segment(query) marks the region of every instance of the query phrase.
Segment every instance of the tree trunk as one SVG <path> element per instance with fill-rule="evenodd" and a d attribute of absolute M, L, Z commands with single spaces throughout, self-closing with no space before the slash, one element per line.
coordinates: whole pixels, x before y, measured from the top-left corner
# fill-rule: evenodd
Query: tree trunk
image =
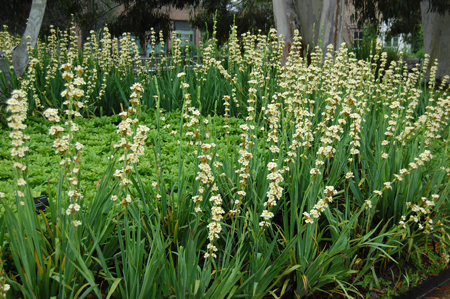
<path fill-rule="evenodd" d="M 334 50 L 339 49 L 343 40 L 345 0 L 273 0 L 273 6 L 275 22 L 278 33 L 284 35 L 284 39 L 286 43 L 285 52 L 286 57 L 289 52 L 292 41 L 294 29 L 299 29 L 302 39 L 304 51 L 309 45 L 309 52 L 312 52 L 314 46 L 320 45 L 320 40 L 325 48 L 330 44 L 333 44 Z M 313 30 L 313 25 L 316 28 Z"/>
<path fill-rule="evenodd" d="M 6 56 L 5 52 L 1 51 L 0 52 L 0 70 L 5 77 L 6 79 L 6 81 L 7 87 L 10 83 L 9 67 L 8 69 L 5 64 Z M 0 97 L 2 96 L 2 92 L 0 88 Z M 1 84 L 1 80 L 0 82 Z"/>
<path fill-rule="evenodd" d="M 442 80 L 445 75 L 450 75 L 450 57 L 448 54 L 448 46 L 450 43 L 450 32 L 449 28 L 450 22 L 450 13 L 446 13 L 445 15 L 441 15 L 438 13 L 434 13 L 428 12 L 429 6 L 429 2 L 424 0 L 421 4 L 424 45 L 425 54 L 426 53 L 430 55 L 430 61 L 427 73 L 429 75 L 430 66 L 434 65 L 434 60 L 438 58 L 438 67 L 435 79 Z"/>
<path fill-rule="evenodd" d="M 46 5 L 47 0 L 33 0 L 32 5 L 30 12 L 29 18 L 25 32 L 19 44 L 13 51 L 12 60 L 16 76 L 18 77 L 22 76 L 27 66 L 29 61 L 29 57 L 27 47 L 27 43 L 30 42 L 31 47 L 34 48 L 36 44 L 43 19 L 45 11 Z M 28 40 L 27 37 L 31 37 Z"/>
<path fill-rule="evenodd" d="M 284 52 L 282 63 L 284 65 L 289 54 L 291 49 L 294 35 L 294 31 L 296 28 L 295 19 L 296 21 L 296 16 L 292 0 L 273 0 L 274 19 L 278 35 L 282 34 L 285 43 Z"/>
<path fill-rule="evenodd" d="M 320 45 L 319 41 L 322 41 L 323 47 L 325 48 L 330 44 L 334 45 L 334 50 L 338 49 L 343 41 L 344 17 L 345 5 L 344 0 L 293 0 L 295 4 L 295 10 L 297 13 L 299 27 L 303 40 L 304 48 L 309 45 L 311 53 L 313 45 L 314 46 Z"/>

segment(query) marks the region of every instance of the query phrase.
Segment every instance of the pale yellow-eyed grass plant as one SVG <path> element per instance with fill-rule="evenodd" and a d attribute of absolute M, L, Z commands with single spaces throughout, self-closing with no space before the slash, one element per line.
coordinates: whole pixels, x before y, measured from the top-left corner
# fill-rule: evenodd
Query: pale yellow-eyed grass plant
<path fill-rule="evenodd" d="M 310 56 L 303 58 L 301 37 L 296 31 L 290 55 L 282 64 L 283 40 L 275 31 L 239 34 L 233 25 L 227 47 L 220 48 L 214 35 L 202 47 L 194 69 L 185 64 L 180 41 L 173 37 L 173 48 L 168 52 L 160 35 L 161 52 L 152 54 L 151 69 L 142 69 L 135 42 L 128 33 L 114 40 L 105 29 L 100 36 L 94 31 L 81 51 L 75 44 L 74 30 L 62 33 L 53 28 L 47 41 L 30 50 L 32 61 L 22 83 L 28 92 L 14 91 L 9 97 L 23 103 L 7 111 L 11 120 L 25 122 L 27 102 L 37 116 L 42 111 L 55 123 L 49 131 L 56 136 L 54 149 L 63 157 L 60 181 L 55 189 L 49 185 L 49 212 L 37 214 L 34 209 L 26 164 L 18 156 L 28 142 L 22 125 L 13 130 L 13 153 L 17 210 L 6 208 L 4 226 L 8 230 L 13 261 L 4 278 L 14 291 L 31 298 L 102 296 L 118 298 L 143 298 L 178 297 L 207 298 L 283 296 L 289 290 L 299 297 L 324 292 L 347 297 L 356 296 L 364 289 L 364 277 L 369 277 L 377 289 L 383 271 L 397 263 L 436 261 L 441 267 L 448 263 L 447 202 L 450 189 L 448 147 L 449 90 L 443 87 L 435 91 L 434 79 L 437 63 L 426 58 L 422 65 L 408 71 L 403 60 L 389 62 L 380 44 L 366 61 L 357 59 L 347 46 L 303 49 Z M 116 114 L 122 119 L 117 128 L 120 139 L 111 162 L 93 198 L 81 200 L 84 183 L 80 180 L 82 145 L 77 145 L 77 117 Z M 151 164 L 152 173 L 143 175 L 139 170 L 139 159 Z M 140 109 L 153 109 L 154 119 L 141 119 Z M 4 31 L 0 36 L 5 45 L 13 45 L 15 39 Z M 178 152 L 164 150 L 172 141 L 177 142 Z M 179 116 L 179 127 L 175 130 L 171 127 L 173 115 Z M 13 76 L 11 86 L 18 90 L 22 84 Z M 6 190 L 2 203 L 8 207 L 11 200 Z M 152 49 L 156 51 L 156 32 L 152 31 Z M 150 187 L 143 183 L 148 176 L 154 182 Z M 77 75 L 75 65 L 81 66 L 84 74 Z M 427 64 L 433 65 L 427 78 Z"/>
<path fill-rule="evenodd" d="M 16 188 L 15 192 L 17 204 L 21 206 L 25 205 L 25 192 L 27 168 L 26 161 L 25 163 L 26 153 L 30 150 L 27 145 L 27 141 L 30 137 L 23 132 L 27 126 L 24 122 L 26 121 L 28 105 L 26 94 L 23 90 L 14 90 L 10 99 L 7 100 L 7 106 L 6 110 L 12 114 L 7 119 L 8 123 L 8 127 L 12 129 L 10 135 L 12 147 L 10 151 L 10 154 L 14 162 L 13 169 L 14 167 L 14 175 L 16 182 Z"/>
<path fill-rule="evenodd" d="M 146 141 L 149 128 L 144 125 L 138 125 L 139 120 L 137 117 L 138 110 L 140 109 L 140 100 L 144 91 L 142 84 L 136 83 L 130 87 L 132 91 L 130 102 L 131 106 L 125 111 L 123 111 L 119 114 L 122 120 L 117 127 L 117 132 L 121 137 L 120 143 L 113 146 L 117 149 L 122 148 L 118 161 L 123 163 L 122 168 L 115 171 L 114 175 L 119 181 L 120 188 L 119 191 L 119 195 L 112 195 L 111 199 L 115 201 L 119 198 L 119 203 L 126 208 L 132 201 L 131 193 L 129 188 L 132 183 L 129 177 L 134 165 L 136 165 L 139 161 L 140 156 L 144 155 Z"/>
<path fill-rule="evenodd" d="M 1 247 L 0 249 L 0 298 L 7 298 L 7 293 L 10 289 L 10 285 L 6 283 L 6 280 L 4 276 L 5 272 L 4 271 L 3 265 L 3 261 L 1 258 L 2 254 Z M 1 192 L 0 195 L 3 199 L 4 195 L 3 192 L 2 194 Z"/>
<path fill-rule="evenodd" d="M 30 189 L 25 179 L 28 166 L 23 159 L 27 148 L 24 143 L 29 137 L 22 132 L 27 127 L 24 123 L 27 115 L 27 103 L 24 97 L 27 94 L 20 90 L 13 92 L 8 110 L 11 114 L 10 119 L 13 139 L 18 142 L 11 151 L 12 158 L 16 159 L 13 166 L 16 170 L 18 178 L 18 187 L 16 191 L 16 213 L 12 212 L 11 207 L 1 199 L 6 209 L 5 221 L 9 231 L 13 232 L 11 247 L 14 262 L 23 265 L 19 273 L 22 283 L 20 290 L 27 297 L 41 298 L 51 296 L 57 289 L 63 297 L 66 291 L 61 284 L 55 284 L 47 278 L 50 268 L 61 267 L 58 277 L 61 281 L 70 282 L 75 286 L 78 280 L 74 265 L 70 262 L 64 263 L 66 259 L 74 261 L 80 244 L 79 240 L 80 232 L 76 233 L 76 227 L 81 224 L 80 216 L 68 215 L 82 210 L 78 203 L 82 198 L 78 181 L 78 171 L 68 172 L 79 168 L 80 144 L 75 145 L 73 137 L 76 125 L 70 120 L 70 116 L 75 115 L 75 110 L 71 110 L 72 105 L 67 102 L 69 120 L 66 124 L 70 128 L 66 137 L 62 137 L 55 143 L 56 151 L 64 155 L 61 164 L 71 164 L 70 169 L 66 168 L 61 174 L 58 200 L 56 206 L 45 207 L 53 210 L 53 218 L 51 223 L 43 213 L 36 213 L 36 209 Z M 64 252 L 64 256 L 58 256 L 52 262 L 47 259 L 54 249 L 50 243 L 45 243 L 46 238 L 51 238 L 53 245 L 55 239 L 61 240 L 59 244 Z M 71 69 L 67 69 L 66 78 L 67 76 L 69 101 L 77 97 L 76 88 L 72 84 L 78 85 L 81 81 L 72 82 L 73 77 L 69 73 Z M 60 120 L 57 111 L 47 111 L 46 113 L 51 121 L 55 122 Z M 61 196 L 64 181 L 69 181 L 68 200 L 64 200 L 65 196 Z M 63 130 L 52 127 L 49 132 L 60 136 Z M 18 289 L 18 282 L 7 279 L 13 288 Z M 62 206 L 62 200 L 68 204 L 67 209 Z M 69 146 L 75 147 L 74 151 L 69 153 Z M 65 241 L 68 236 L 75 244 Z M 65 214 L 60 212 L 61 208 L 66 210 Z"/>
<path fill-rule="evenodd" d="M 64 111 L 67 120 L 64 124 L 64 126 L 56 125 L 50 127 L 49 134 L 55 136 L 53 146 L 55 149 L 55 154 L 61 154 L 61 160 L 60 164 L 63 170 L 63 174 L 69 185 L 69 189 L 67 193 L 69 199 L 67 208 L 65 213 L 72 217 L 72 224 L 76 227 L 82 224 L 80 217 L 76 215 L 82 209 L 80 204 L 84 197 L 81 191 L 80 181 L 81 157 L 84 145 L 77 141 L 76 135 L 79 130 L 77 119 L 82 116 L 80 112 L 84 106 L 82 99 L 85 92 L 81 89 L 86 83 L 83 78 L 84 69 L 80 66 L 74 67 L 69 63 L 60 66 L 63 71 L 62 75 L 66 82 L 65 84 L 66 88 L 60 95 L 66 99 L 63 103 L 66 109 Z M 50 122 L 56 124 L 60 122 L 60 118 L 57 109 L 48 108 L 43 114 Z"/>

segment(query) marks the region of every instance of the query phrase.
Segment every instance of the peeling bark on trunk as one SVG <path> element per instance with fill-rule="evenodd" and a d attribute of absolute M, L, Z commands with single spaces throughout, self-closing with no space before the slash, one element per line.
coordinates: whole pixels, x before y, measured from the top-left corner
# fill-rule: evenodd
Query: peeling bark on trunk
<path fill-rule="evenodd" d="M 429 4 L 427 0 L 421 3 L 424 46 L 425 53 L 430 55 L 429 69 L 434 63 L 434 59 L 438 59 L 438 69 L 436 75 L 436 79 L 442 80 L 445 75 L 450 75 L 450 57 L 448 54 L 448 46 L 450 43 L 450 32 L 449 28 L 450 22 L 450 13 L 446 13 L 444 16 L 437 13 L 432 13 L 428 12 Z M 427 75 L 429 72 L 428 68 Z"/>
<path fill-rule="evenodd" d="M 292 0 L 273 0 L 273 7 L 275 24 L 278 35 L 283 34 L 283 39 L 285 43 L 284 52 L 282 63 L 284 65 L 289 54 L 291 49 L 294 35 L 294 31 L 296 28 L 296 13 L 295 13 Z"/>
<path fill-rule="evenodd" d="M 320 45 L 318 40 L 321 40 L 325 49 L 329 44 L 333 44 L 334 50 L 338 49 L 343 41 L 344 17 L 344 0 L 295 0 L 295 10 L 297 13 L 300 30 L 303 39 L 303 43 L 310 46 L 310 51 L 313 51 L 312 46 Z M 315 32 L 313 32 L 313 25 L 315 25 Z"/>
<path fill-rule="evenodd" d="M 0 70 L 5 77 L 6 79 L 6 84 L 9 85 L 10 81 L 9 71 L 6 67 L 5 62 L 6 56 L 5 52 L 1 51 L 0 52 Z M 0 90 L 0 92 L 0 97 L 2 94 Z"/>
<path fill-rule="evenodd" d="M 283 34 L 287 50 L 292 42 L 294 29 L 299 29 L 302 38 L 304 50 L 308 45 L 311 53 L 313 46 L 320 45 L 319 40 L 321 40 L 325 49 L 329 44 L 333 44 L 335 50 L 339 49 L 343 41 L 344 17 L 345 0 L 273 0 L 273 7 L 276 27 L 279 34 Z M 315 32 L 312 31 L 315 24 Z"/>
<path fill-rule="evenodd" d="M 30 42 L 33 49 L 36 44 L 42 22 L 44 16 L 46 5 L 47 0 L 33 0 L 32 6 L 30 12 L 28 23 L 24 34 L 19 44 L 13 51 L 12 60 L 16 76 L 18 77 L 22 76 L 27 66 L 29 61 L 29 57 L 27 49 L 27 43 Z M 30 39 L 26 39 L 29 35 Z"/>

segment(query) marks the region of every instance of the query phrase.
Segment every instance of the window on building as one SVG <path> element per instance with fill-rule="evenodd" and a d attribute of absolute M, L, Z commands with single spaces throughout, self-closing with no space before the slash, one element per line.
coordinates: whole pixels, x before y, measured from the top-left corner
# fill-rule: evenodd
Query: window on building
<path fill-rule="evenodd" d="M 397 35 L 398 36 L 393 36 L 392 39 L 392 46 L 398 48 L 399 44 L 399 36 Z"/>
<path fill-rule="evenodd" d="M 362 42 L 364 36 L 363 31 L 357 31 L 353 32 L 353 45 L 356 47 L 358 47 Z"/>
<path fill-rule="evenodd" d="M 394 48 L 398 48 L 399 46 L 399 35 L 396 35 L 392 36 L 386 36 L 385 41 L 385 47 Z"/>
<path fill-rule="evenodd" d="M 177 32 L 177 37 L 182 41 L 182 45 L 186 45 L 186 40 L 188 40 L 190 44 L 195 42 L 195 30 L 190 26 L 189 22 L 185 21 L 175 21 L 174 24 L 176 34 Z"/>

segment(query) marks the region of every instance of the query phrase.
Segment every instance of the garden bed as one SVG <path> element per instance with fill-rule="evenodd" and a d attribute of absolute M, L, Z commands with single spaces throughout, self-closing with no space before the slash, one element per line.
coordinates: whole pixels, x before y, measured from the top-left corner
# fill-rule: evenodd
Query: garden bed
<path fill-rule="evenodd" d="M 0 235 L 5 282 L 11 289 L 6 296 L 45 298 L 59 297 L 158 298 L 260 298 L 290 296 L 359 296 L 375 290 L 386 296 L 412 284 L 404 281 L 421 272 L 436 273 L 448 264 L 448 204 L 450 165 L 448 152 L 450 100 L 448 87 L 423 83 L 424 72 L 417 70 L 410 73 L 401 61 L 386 65 L 386 57 L 379 47 L 368 61 L 357 61 L 344 45 L 338 52 L 315 48 L 309 65 L 299 56 L 300 38 L 296 38 L 286 65 L 281 64 L 283 46 L 273 30 L 270 36 L 237 35 L 233 27 L 228 47 L 221 50 L 213 37 L 202 49 L 203 64 L 193 69 L 185 68 L 175 40 L 170 66 L 162 64 L 155 74 L 133 68 L 139 60 L 134 44 L 125 38 L 119 52 L 107 32 L 99 42 L 95 35 L 83 50 L 66 46 L 75 41 L 55 33 L 34 51 L 24 80 L 18 81 L 11 72 L 14 91 L 2 84 L 6 98 L 3 114 L 5 123 L 0 142 L 0 169 L 1 207 Z M 33 197 L 48 196 L 49 204 L 45 212 L 36 213 Z M 13 39 L 2 32 L 0 44 L 9 45 Z"/>

